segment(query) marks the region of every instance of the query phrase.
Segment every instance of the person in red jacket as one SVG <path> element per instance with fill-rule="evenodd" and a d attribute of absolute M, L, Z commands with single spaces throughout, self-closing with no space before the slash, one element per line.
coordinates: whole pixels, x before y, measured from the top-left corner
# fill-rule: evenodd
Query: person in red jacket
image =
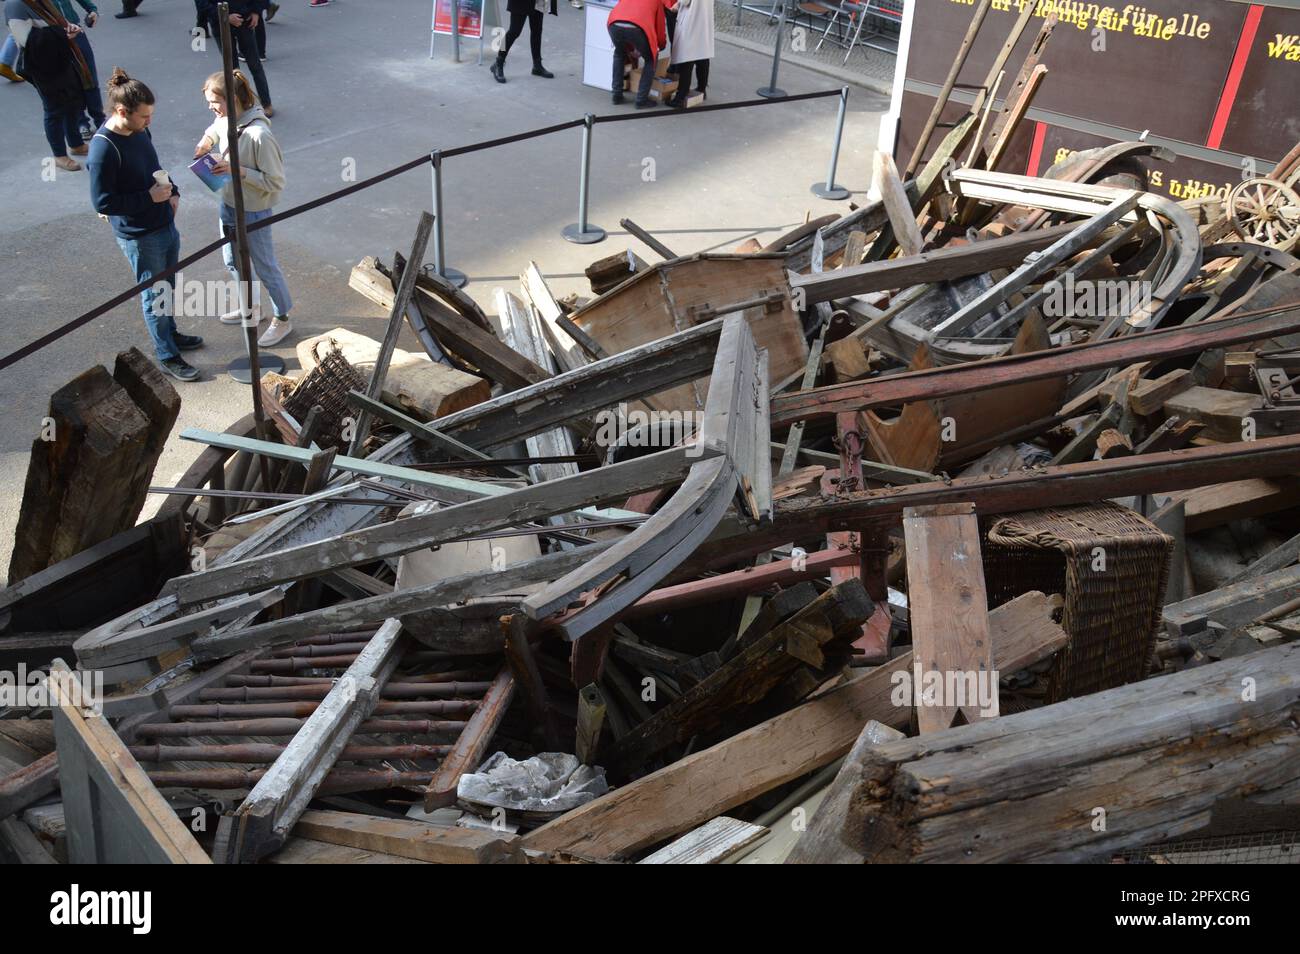
<path fill-rule="evenodd" d="M 614 47 L 612 87 L 614 104 L 621 104 L 624 99 L 622 91 L 624 66 L 630 51 L 644 62 L 635 101 L 635 108 L 646 108 L 653 105 L 649 100 L 649 91 L 653 81 L 658 53 L 668 45 L 665 11 L 674 5 L 673 0 L 619 0 L 607 19 L 607 28 Z"/>

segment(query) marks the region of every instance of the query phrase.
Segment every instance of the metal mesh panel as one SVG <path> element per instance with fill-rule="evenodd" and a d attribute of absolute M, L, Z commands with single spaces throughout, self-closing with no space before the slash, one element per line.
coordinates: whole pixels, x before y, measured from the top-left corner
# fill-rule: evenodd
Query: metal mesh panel
<path fill-rule="evenodd" d="M 1300 864 L 1300 831 L 1274 831 L 1194 839 L 1182 839 L 1135 848 L 1097 859 L 1098 863 L 1146 864 Z"/>
<path fill-rule="evenodd" d="M 328 351 L 322 359 L 319 354 L 321 343 L 314 345 L 314 351 L 319 363 L 298 384 L 283 403 L 285 410 L 301 422 L 315 405 L 322 406 L 322 413 L 315 442 L 321 447 L 345 447 L 347 442 L 341 440 L 342 419 L 355 414 L 346 400 L 350 390 L 366 391 L 366 381 L 331 342 Z"/>

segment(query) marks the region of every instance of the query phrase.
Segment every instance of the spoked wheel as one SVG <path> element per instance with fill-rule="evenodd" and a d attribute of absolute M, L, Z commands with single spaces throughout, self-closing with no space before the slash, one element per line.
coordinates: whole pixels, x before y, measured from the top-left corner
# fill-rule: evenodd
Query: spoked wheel
<path fill-rule="evenodd" d="M 1300 196 L 1289 185 L 1270 178 L 1253 178 L 1242 182 L 1230 192 L 1227 202 L 1227 213 L 1235 230 L 1243 239 L 1283 250 L 1292 248 L 1300 237 Z"/>

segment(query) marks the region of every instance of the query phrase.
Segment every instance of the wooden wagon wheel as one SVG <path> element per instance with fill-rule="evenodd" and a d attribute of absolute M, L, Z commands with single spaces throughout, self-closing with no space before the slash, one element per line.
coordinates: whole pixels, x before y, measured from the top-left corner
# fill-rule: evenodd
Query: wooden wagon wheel
<path fill-rule="evenodd" d="M 1289 185 L 1274 179 L 1261 177 L 1246 180 L 1236 186 L 1229 194 L 1226 205 L 1226 212 L 1235 231 L 1244 239 L 1288 251 L 1300 237 L 1300 197 Z"/>

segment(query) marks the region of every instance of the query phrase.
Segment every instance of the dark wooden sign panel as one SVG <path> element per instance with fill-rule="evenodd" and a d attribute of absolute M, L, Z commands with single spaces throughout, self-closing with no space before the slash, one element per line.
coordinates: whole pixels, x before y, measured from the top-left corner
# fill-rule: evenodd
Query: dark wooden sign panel
<path fill-rule="evenodd" d="M 1059 21 L 1041 61 L 1050 69 L 999 170 L 1040 174 L 1068 151 L 1137 138 L 1144 132 L 1180 153 L 1175 164 L 1161 164 L 1152 189 L 1179 199 L 1229 188 L 1246 175 L 1264 175 L 1300 138 L 1300 8 L 1226 0 L 1148 0 L 1143 4 L 1084 3 L 1073 0 L 1035 0 L 1034 18 L 1009 58 L 1003 84 L 1008 88 L 1046 16 L 1055 12 Z M 915 0 L 905 63 L 901 64 L 904 82 L 894 153 L 908 157 L 975 11 L 976 0 Z M 1021 0 L 995 0 L 968 58 L 942 122 L 958 120 L 972 97 L 967 89 L 982 83 L 1020 12 Z M 942 126 L 931 140 L 932 146 L 942 138 Z"/>

